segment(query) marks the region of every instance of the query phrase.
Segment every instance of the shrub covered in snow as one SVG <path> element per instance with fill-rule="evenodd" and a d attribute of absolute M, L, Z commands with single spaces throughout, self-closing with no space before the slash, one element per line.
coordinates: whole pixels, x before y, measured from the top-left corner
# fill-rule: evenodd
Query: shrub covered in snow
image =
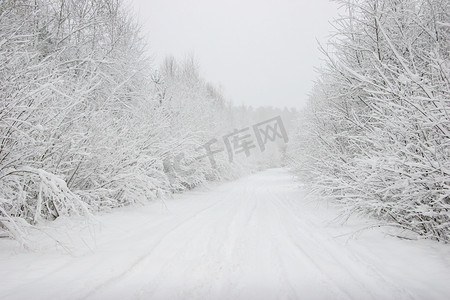
<path fill-rule="evenodd" d="M 307 107 L 298 123 L 294 149 L 290 154 L 293 159 L 292 165 L 322 194 L 338 200 L 343 206 L 346 213 L 362 212 L 372 214 L 424 237 L 446 241 L 450 241 L 450 109 L 449 60 L 450 12 L 448 0 L 423 1 L 419 0 L 394 1 L 366 0 L 341 1 L 347 12 L 346 16 L 335 22 L 337 33 L 331 40 L 326 51 L 327 63 L 321 71 L 321 76 L 314 89 Z"/>
<path fill-rule="evenodd" d="M 207 180 L 232 177 L 238 173 L 225 156 L 216 158 L 218 169 L 213 168 L 207 160 L 194 161 L 192 166 L 197 171 L 192 174 L 168 172 L 163 163 L 180 154 L 190 159 L 197 154 L 197 148 L 226 129 L 233 111 L 218 90 L 200 78 L 197 67 L 191 59 L 181 64 L 169 58 L 157 72 L 144 55 L 145 46 L 136 25 L 117 0 L 97 1 L 53 0 L 19 1 L 7 0 L 0 2 L 0 229 L 24 243 L 24 229 L 44 219 L 51 220 L 63 215 L 80 214 L 147 201 L 165 193 L 191 188 Z"/>

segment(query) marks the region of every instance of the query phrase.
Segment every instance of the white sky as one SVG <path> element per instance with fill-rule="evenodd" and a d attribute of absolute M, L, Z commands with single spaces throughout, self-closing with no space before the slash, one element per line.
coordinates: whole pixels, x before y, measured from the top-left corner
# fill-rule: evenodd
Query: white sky
<path fill-rule="evenodd" d="M 200 66 L 201 75 L 207 80 L 222 87 L 226 97 L 238 105 L 242 104 L 256 106 L 268 105 L 280 107 L 300 107 L 304 104 L 316 75 L 314 68 L 320 65 L 320 56 L 316 40 L 324 42 L 332 28 L 329 22 L 337 16 L 337 5 L 326 0 L 240 0 L 184 0 L 127 0 L 139 18 L 148 39 L 150 53 L 155 57 L 155 63 L 159 63 L 169 54 L 180 60 L 192 53 Z"/>

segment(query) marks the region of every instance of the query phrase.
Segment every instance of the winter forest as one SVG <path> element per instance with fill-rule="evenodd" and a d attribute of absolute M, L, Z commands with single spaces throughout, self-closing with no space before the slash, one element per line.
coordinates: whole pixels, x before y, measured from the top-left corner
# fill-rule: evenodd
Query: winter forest
<path fill-rule="evenodd" d="M 160 64 L 153 61 L 138 23 L 121 0 L 2 0 L 0 4 L 0 244 L 18 245 L 17 251 L 38 251 L 35 235 L 57 226 L 59 220 L 69 219 L 89 222 L 128 207 L 142 207 L 201 190 L 205 185 L 246 181 L 231 196 L 208 196 L 221 197 L 220 207 L 229 197 L 235 206 L 225 206 L 203 221 L 223 219 L 222 229 L 211 230 L 211 242 L 224 231 L 224 239 L 232 239 L 233 226 L 245 227 L 239 218 L 240 214 L 252 225 L 251 208 L 244 200 L 252 197 L 256 207 L 262 208 L 260 227 L 247 236 L 266 238 L 279 224 L 275 217 L 293 221 L 280 231 L 295 237 L 302 221 L 295 219 L 296 203 L 306 192 L 316 203 L 331 203 L 340 221 L 356 218 L 371 220 L 369 227 L 387 227 L 398 242 L 423 241 L 440 247 L 442 253 L 447 253 L 450 239 L 450 2 L 446 0 L 337 0 L 342 15 L 332 23 L 334 29 L 327 43 L 319 45 L 323 61 L 305 107 L 301 109 L 237 105 L 225 97 L 223 90 L 200 75 L 201 65 L 192 57 L 177 59 L 169 55 Z M 232 154 L 225 138 L 248 129 L 249 138 L 256 125 L 276 117 L 287 134 L 258 139 Z M 338 300 L 356 295 L 361 299 L 403 299 L 389 289 L 383 294 L 368 294 L 352 280 L 337 273 L 328 277 L 349 292 L 334 294 Z M 210 300 L 217 297 L 256 299 L 261 285 L 249 285 L 238 294 L 222 294 L 228 289 L 208 285 Z M 245 244 L 244 235 L 229 252 L 217 249 L 217 266 L 226 257 L 249 252 L 253 244 Z M 268 299 L 283 298 L 294 299 L 301 295 L 314 295 L 308 288 L 308 294 L 294 293 L 297 286 L 291 283 L 292 291 L 281 295 L 267 294 Z M 103 292 L 96 287 L 86 294 L 66 294 L 68 298 L 102 298 Z M 1 294 L 12 286 L 0 285 L 0 297 L 19 300 L 21 295 Z M 118 272 L 114 277 L 123 292 L 127 281 Z M 288 261 L 291 252 L 287 242 L 279 261 Z M 365 274 L 364 268 L 349 258 L 354 267 L 354 275 Z M 192 222 L 191 227 L 207 236 L 210 231 Z M 199 294 L 174 294 L 172 298 L 196 298 Z M 154 298 L 166 299 L 167 293 L 158 294 L 159 289 L 151 289 Z M 447 259 L 446 270 L 435 276 L 446 279 L 450 273 Z M 233 207 L 237 208 L 234 221 L 225 221 Z M 275 241 L 268 241 L 258 249 L 275 246 Z M 261 186 L 252 185 L 264 171 Z M 229 285 L 233 286 L 232 278 L 220 273 Z M 294 183 L 283 183 L 280 179 L 293 177 Z M 270 196 L 266 190 L 273 185 L 276 193 Z M 271 197 L 279 204 L 260 202 Z M 311 299 L 334 299 L 316 294 Z M 346 259 L 342 249 L 339 262 Z M 186 215 L 181 211 L 174 221 Z M 325 239 L 316 239 L 326 247 Z M 444 299 L 434 295 L 429 299 Z"/>

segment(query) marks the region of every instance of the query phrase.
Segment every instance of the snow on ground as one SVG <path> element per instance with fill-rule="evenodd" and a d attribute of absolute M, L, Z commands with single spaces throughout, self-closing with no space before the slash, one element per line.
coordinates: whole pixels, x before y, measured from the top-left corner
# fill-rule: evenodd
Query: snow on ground
<path fill-rule="evenodd" d="M 13 241 L 0 239 L 0 299 L 417 299 L 447 299 L 450 292 L 450 247 L 436 242 L 403 240 L 387 235 L 388 230 L 379 227 L 347 235 L 376 221 L 356 218 L 343 227 L 330 221 L 337 216 L 336 209 L 323 203 L 312 201 L 301 191 L 290 174 L 285 169 L 271 169 L 239 180 L 178 195 L 171 199 L 151 203 L 143 207 L 126 207 L 97 217 L 88 223 L 72 218 L 49 223 L 46 229 L 31 233 L 37 248 L 31 252 L 20 249 Z"/>

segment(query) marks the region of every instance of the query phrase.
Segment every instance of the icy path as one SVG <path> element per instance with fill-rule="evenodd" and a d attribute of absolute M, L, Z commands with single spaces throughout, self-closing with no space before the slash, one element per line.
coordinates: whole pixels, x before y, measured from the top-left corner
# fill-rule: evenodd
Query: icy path
<path fill-rule="evenodd" d="M 18 250 L 12 242 L 0 240 L 0 299 L 359 299 L 445 299 L 450 294 L 449 247 L 434 242 L 401 240 L 383 235 L 377 231 L 350 239 L 334 236 L 357 228 L 329 226 L 326 221 L 335 214 L 334 209 L 307 205 L 290 175 L 283 169 L 273 169 L 203 191 L 190 192 L 166 201 L 167 208 L 160 202 L 143 207 L 126 208 L 98 217 L 99 224 L 85 228 L 72 227 L 66 236 L 61 234 L 57 237 L 69 248 L 71 255 L 49 246 L 33 253 Z"/>

